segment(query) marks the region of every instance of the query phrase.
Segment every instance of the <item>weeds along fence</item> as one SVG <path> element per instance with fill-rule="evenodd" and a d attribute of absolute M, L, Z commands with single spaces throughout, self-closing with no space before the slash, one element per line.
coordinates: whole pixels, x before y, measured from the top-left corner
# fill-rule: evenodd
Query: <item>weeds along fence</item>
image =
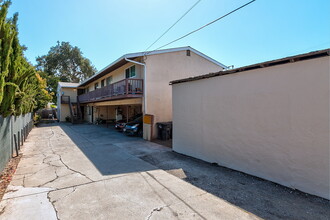
<path fill-rule="evenodd" d="M 26 113 L 28 114 L 18 116 L 14 116 L 2 117 L 0 114 L 0 172 L 2 172 L 9 160 L 13 157 L 17 156 L 21 146 L 22 146 L 32 128 L 33 128 L 33 124 L 32 113 Z"/>

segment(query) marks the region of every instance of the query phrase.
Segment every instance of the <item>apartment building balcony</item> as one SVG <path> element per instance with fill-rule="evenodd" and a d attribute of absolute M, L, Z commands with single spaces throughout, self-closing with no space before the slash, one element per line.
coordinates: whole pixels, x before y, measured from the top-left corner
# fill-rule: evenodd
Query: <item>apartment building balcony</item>
<path fill-rule="evenodd" d="M 109 85 L 95 90 L 78 96 L 78 99 L 80 103 L 98 102 L 103 101 L 118 99 L 131 98 L 136 98 L 143 97 L 143 79 L 125 79 Z"/>

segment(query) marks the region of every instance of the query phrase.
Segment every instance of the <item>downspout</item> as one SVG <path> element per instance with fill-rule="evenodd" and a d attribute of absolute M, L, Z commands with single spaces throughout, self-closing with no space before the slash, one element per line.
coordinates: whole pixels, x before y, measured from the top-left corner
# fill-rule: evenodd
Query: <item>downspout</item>
<path fill-rule="evenodd" d="M 144 108 L 144 114 L 148 113 L 147 112 L 146 109 L 147 111 L 147 94 L 146 96 L 147 92 L 146 94 L 147 87 L 146 82 L 146 64 L 144 63 L 139 62 L 132 60 L 129 59 L 125 57 L 125 60 L 128 62 L 134 63 L 140 65 L 142 65 L 144 68 L 144 75 L 143 84 L 143 88 L 144 104 L 143 102 Z"/>

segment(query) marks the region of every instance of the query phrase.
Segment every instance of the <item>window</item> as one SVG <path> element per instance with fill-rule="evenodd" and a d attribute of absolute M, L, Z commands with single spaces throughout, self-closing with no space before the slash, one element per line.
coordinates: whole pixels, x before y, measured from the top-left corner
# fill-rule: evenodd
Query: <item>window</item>
<path fill-rule="evenodd" d="M 136 65 L 132 66 L 129 68 L 125 70 L 126 78 L 131 78 L 136 76 L 135 66 Z"/>
<path fill-rule="evenodd" d="M 96 83 L 95 82 L 94 87 L 95 90 L 98 89 L 98 83 Z"/>
<path fill-rule="evenodd" d="M 89 91 L 89 87 L 88 87 L 85 89 L 87 94 Z"/>
<path fill-rule="evenodd" d="M 112 80 L 112 76 L 108 76 L 110 77 L 106 78 L 106 84 L 107 86 L 111 84 Z"/>
<path fill-rule="evenodd" d="M 103 80 L 105 79 L 101 80 L 101 88 L 104 87 L 105 80 Z"/>

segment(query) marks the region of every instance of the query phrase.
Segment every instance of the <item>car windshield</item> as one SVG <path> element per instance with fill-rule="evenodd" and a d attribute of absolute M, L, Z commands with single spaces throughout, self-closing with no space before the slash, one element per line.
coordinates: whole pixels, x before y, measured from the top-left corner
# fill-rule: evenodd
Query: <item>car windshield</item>
<path fill-rule="evenodd" d="M 142 116 L 141 116 L 137 118 L 132 121 L 132 123 L 138 123 L 142 122 Z"/>

